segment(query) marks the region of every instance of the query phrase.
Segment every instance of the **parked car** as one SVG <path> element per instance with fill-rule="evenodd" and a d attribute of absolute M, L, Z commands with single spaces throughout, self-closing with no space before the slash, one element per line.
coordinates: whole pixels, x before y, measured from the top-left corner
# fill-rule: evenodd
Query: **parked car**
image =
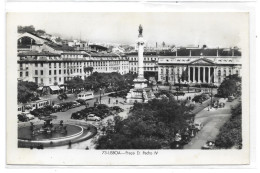
<path fill-rule="evenodd" d="M 220 102 L 218 106 L 220 108 L 221 108 L 225 107 L 225 103 L 221 102 Z"/>
<path fill-rule="evenodd" d="M 93 114 L 89 114 L 86 119 L 86 120 L 99 121 L 101 120 L 101 118 L 96 116 Z"/>
<path fill-rule="evenodd" d="M 86 105 L 86 101 L 82 99 L 77 99 L 79 100 L 75 100 L 82 105 Z"/>
<path fill-rule="evenodd" d="M 203 149 L 214 149 L 215 145 L 215 142 L 213 141 L 207 141 L 206 144 L 201 147 Z"/>
<path fill-rule="evenodd" d="M 194 125 L 197 130 L 199 131 L 203 128 L 203 124 L 201 123 L 195 123 Z"/>
<path fill-rule="evenodd" d="M 60 94 L 58 97 L 59 100 L 67 99 L 68 97 L 66 93 L 62 93 L 64 94 Z"/>
<path fill-rule="evenodd" d="M 84 118 L 84 115 L 82 113 L 78 112 L 74 113 L 71 114 L 71 119 L 75 119 L 80 120 Z"/>
<path fill-rule="evenodd" d="M 72 106 L 73 108 L 81 106 L 82 105 L 78 102 L 74 101 L 73 103 L 72 101 Z"/>
<path fill-rule="evenodd" d="M 124 111 L 124 109 L 123 109 L 118 106 L 114 106 L 113 105 L 112 110 L 114 110 L 119 113 Z"/>
<path fill-rule="evenodd" d="M 24 112 L 20 114 L 23 118 L 24 119 L 26 119 L 26 121 L 33 120 L 35 117 L 33 115 L 28 112 Z M 19 120 L 19 117 L 18 118 Z"/>
<path fill-rule="evenodd" d="M 176 92 L 172 94 L 175 96 L 184 96 L 186 94 L 183 92 Z"/>

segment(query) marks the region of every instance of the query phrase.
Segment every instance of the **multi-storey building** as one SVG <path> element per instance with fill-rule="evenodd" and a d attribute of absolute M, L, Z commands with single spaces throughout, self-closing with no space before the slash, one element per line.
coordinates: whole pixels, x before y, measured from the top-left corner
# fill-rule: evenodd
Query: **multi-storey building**
<path fill-rule="evenodd" d="M 156 76 L 158 76 L 154 74 L 158 73 L 158 54 L 157 56 L 156 52 L 144 52 L 144 74 L 148 74 L 149 73 Z M 138 73 L 138 56 L 137 52 L 126 53 L 127 57 L 128 55 L 129 63 L 129 71 L 133 73 Z"/>
<path fill-rule="evenodd" d="M 218 85 L 223 81 L 225 77 L 229 75 L 236 74 L 240 75 L 242 67 L 241 60 L 241 53 L 238 48 L 230 49 L 219 49 L 221 48 L 213 49 L 201 48 L 193 49 L 189 49 L 183 48 L 179 50 L 178 49 L 170 55 L 166 56 L 158 56 L 158 81 L 174 84 L 177 83 L 212 83 Z"/>
<path fill-rule="evenodd" d="M 18 80 L 31 81 L 36 83 L 41 86 L 61 85 L 72 78 L 77 76 L 83 79 L 88 76 L 93 72 L 107 73 L 116 72 L 121 74 L 125 74 L 130 72 L 134 73 L 138 73 L 138 57 L 137 52 L 133 52 L 124 54 L 110 53 L 102 51 L 101 52 L 97 52 L 75 49 L 67 45 L 58 45 L 46 39 L 33 34 L 26 33 L 19 36 L 18 41 Z M 197 48 L 177 48 L 170 50 L 165 50 L 150 52 L 144 52 L 144 74 L 150 74 L 147 76 L 153 76 L 159 81 L 163 83 L 169 83 L 173 84 L 178 83 L 213 83 L 217 85 L 221 83 L 225 77 L 231 74 L 239 74 L 240 76 L 242 66 L 241 63 L 241 53 L 238 48 L 232 48 L 226 49 L 220 48 L 212 49 L 195 47 Z M 86 70 L 87 67 L 93 67 L 92 71 Z"/>

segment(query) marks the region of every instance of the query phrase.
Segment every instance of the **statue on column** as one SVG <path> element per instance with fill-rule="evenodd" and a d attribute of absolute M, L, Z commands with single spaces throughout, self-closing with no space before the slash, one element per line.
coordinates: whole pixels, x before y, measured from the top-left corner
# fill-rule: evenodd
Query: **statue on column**
<path fill-rule="evenodd" d="M 143 29 L 141 23 L 139 26 L 138 32 L 139 30 L 139 34 L 138 37 L 142 37 L 142 35 Z"/>

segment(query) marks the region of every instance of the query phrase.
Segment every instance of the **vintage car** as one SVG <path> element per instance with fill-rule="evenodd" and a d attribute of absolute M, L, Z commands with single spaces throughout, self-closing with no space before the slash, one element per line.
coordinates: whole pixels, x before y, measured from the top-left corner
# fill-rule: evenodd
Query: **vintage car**
<path fill-rule="evenodd" d="M 194 124 L 195 128 L 199 131 L 203 128 L 203 124 L 198 122 L 199 123 L 196 123 Z"/>
<path fill-rule="evenodd" d="M 86 119 L 87 120 L 96 121 L 100 121 L 101 119 L 102 118 L 98 117 L 93 114 L 89 114 Z"/>
<path fill-rule="evenodd" d="M 186 94 L 183 92 L 176 92 L 172 94 L 175 96 L 184 96 Z"/>
<path fill-rule="evenodd" d="M 215 146 L 215 142 L 213 141 L 207 141 L 206 144 L 201 147 L 201 149 L 214 149 Z"/>

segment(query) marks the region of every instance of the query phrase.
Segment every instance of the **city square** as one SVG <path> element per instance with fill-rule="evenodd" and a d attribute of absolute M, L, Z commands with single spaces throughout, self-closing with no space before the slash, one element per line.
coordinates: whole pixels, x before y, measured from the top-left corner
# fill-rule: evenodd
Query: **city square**
<path fill-rule="evenodd" d="M 18 147 L 34 149 L 133 149 L 242 149 L 241 122 L 241 94 L 242 52 L 240 48 L 232 43 L 232 47 L 209 47 L 205 44 L 194 46 L 177 46 L 173 44 L 166 45 L 165 43 L 152 45 L 146 40 L 146 33 L 150 29 L 141 23 L 136 26 L 134 32 L 136 36 L 133 40 L 134 44 L 103 44 L 87 41 L 80 38 L 72 40 L 49 34 L 42 28 L 35 29 L 34 25 L 26 26 L 18 26 L 17 50 L 18 112 Z"/>

